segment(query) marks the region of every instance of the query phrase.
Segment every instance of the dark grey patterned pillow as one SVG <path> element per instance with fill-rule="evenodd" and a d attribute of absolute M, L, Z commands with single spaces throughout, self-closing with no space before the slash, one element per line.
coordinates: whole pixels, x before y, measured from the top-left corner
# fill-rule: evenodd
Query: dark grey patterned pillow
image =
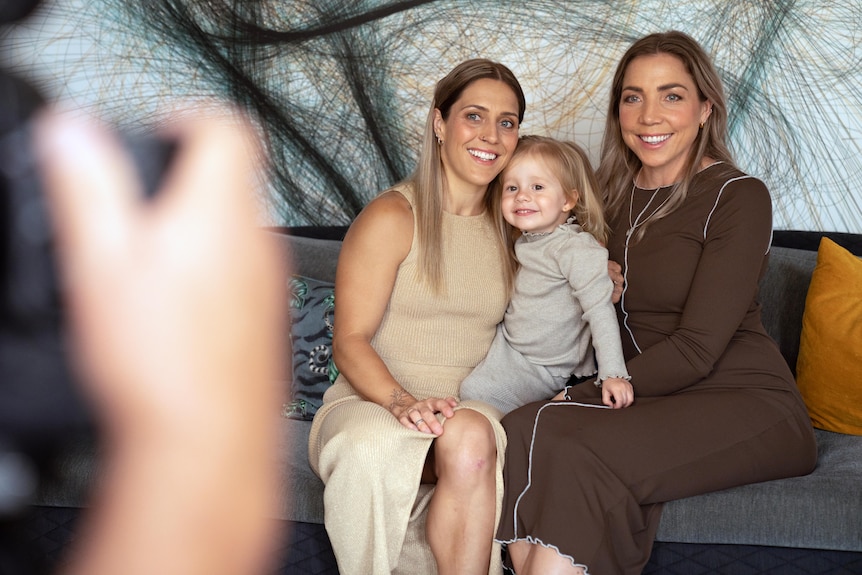
<path fill-rule="evenodd" d="M 334 309 L 334 287 L 332 283 L 295 275 L 289 279 L 289 301 L 291 322 L 292 366 L 292 378 L 289 402 L 283 406 L 283 416 L 293 419 L 311 420 L 322 403 L 322 395 L 339 374 L 332 360 L 331 346 Z"/>

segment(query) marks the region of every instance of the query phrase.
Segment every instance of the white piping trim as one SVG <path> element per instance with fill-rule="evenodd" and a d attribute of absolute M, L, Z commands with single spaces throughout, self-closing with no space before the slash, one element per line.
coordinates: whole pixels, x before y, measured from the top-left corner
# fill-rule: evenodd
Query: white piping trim
<path fill-rule="evenodd" d="M 629 314 L 626 308 L 625 303 L 626 294 L 628 285 L 629 285 L 627 275 L 629 269 L 628 262 L 629 239 L 632 234 L 627 234 L 624 251 L 624 263 L 623 267 L 624 271 L 623 289 L 621 294 L 620 303 L 621 310 L 623 314 L 623 325 L 639 355 L 642 351 L 637 342 L 635 337 L 628 324 L 628 320 Z"/>
<path fill-rule="evenodd" d="M 627 272 L 629 268 L 628 263 L 629 240 L 632 233 L 627 233 L 624 249 L 624 278 L 623 289 L 620 300 L 620 304 L 623 315 L 623 325 L 638 353 L 643 353 L 628 323 L 629 314 L 625 306 L 625 300 L 628 284 Z M 727 186 L 734 182 L 745 179 L 751 179 L 754 177 L 747 174 L 726 180 L 721 187 L 717 195 L 713 206 L 707 216 L 702 233 L 704 241 L 706 240 L 709 226 L 712 216 L 717 208 L 724 191 Z M 766 253 L 768 253 L 771 245 L 773 231 L 770 228 L 770 241 Z M 706 168 L 711 166 L 721 162 L 716 162 Z"/>
<path fill-rule="evenodd" d="M 500 540 L 495 538 L 495 541 L 501 544 L 506 544 L 521 540 L 525 540 L 531 543 L 539 543 L 546 547 L 555 549 L 560 556 L 568 557 L 572 562 L 573 566 L 577 567 L 579 566 L 585 568 L 585 575 L 589 575 L 586 565 L 575 563 L 573 558 L 565 554 L 561 553 L 557 547 L 545 544 L 539 540 L 530 536 L 524 537 L 518 537 L 518 509 L 522 499 L 531 487 L 532 483 L 532 471 L 533 453 L 536 437 L 536 433 L 539 419 L 541 414 L 546 408 L 570 406 L 604 409 L 612 409 L 608 406 L 568 401 L 552 401 L 544 405 L 537 410 L 534 421 L 531 437 L 530 447 L 528 459 L 528 471 L 527 484 L 519 495 L 514 506 L 513 519 L 514 538 L 510 540 Z"/>
<path fill-rule="evenodd" d="M 703 231 L 703 239 L 705 240 L 707 236 L 708 228 L 711 218 L 717 208 L 724 191 L 729 184 L 744 179 L 752 179 L 753 177 L 749 175 L 743 175 L 727 180 L 720 189 L 716 197 L 714 204 L 707 217 Z"/>

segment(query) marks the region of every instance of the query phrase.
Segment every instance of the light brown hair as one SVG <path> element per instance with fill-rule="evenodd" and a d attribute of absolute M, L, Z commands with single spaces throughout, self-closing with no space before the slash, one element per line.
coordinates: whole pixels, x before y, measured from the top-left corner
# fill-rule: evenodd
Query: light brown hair
<path fill-rule="evenodd" d="M 436 84 L 434 95 L 427 117 L 419 159 L 416 169 L 408 181 L 414 188 L 416 219 L 416 234 L 420 266 L 426 280 L 437 289 L 442 283 L 441 238 L 443 204 L 445 181 L 441 156 L 434 129 L 435 110 L 439 110 L 444 121 L 448 119 L 451 108 L 468 86 L 479 79 L 491 79 L 501 81 L 512 89 L 518 102 L 518 124 L 523 120 L 526 105 L 523 91 L 518 81 L 509 68 L 502 64 L 486 59 L 470 59 L 458 65 Z M 507 250 L 508 236 L 506 228 L 499 225 L 493 211 L 493 194 L 487 192 L 485 197 L 487 217 L 492 218 L 495 223 L 501 250 Z M 505 269 L 507 285 L 512 285 L 515 271 L 507 260 Z"/>
<path fill-rule="evenodd" d="M 609 217 L 619 213 L 631 191 L 634 179 L 642 163 L 622 139 L 619 112 L 624 76 L 632 61 L 641 56 L 668 54 L 678 58 L 683 64 L 694 82 L 701 102 L 710 101 L 711 111 L 695 141 L 681 180 L 674 185 L 669 199 L 649 220 L 653 222 L 666 216 L 679 206 L 687 196 L 691 180 L 700 168 L 704 158 L 722 161 L 730 168 L 735 166 L 726 142 L 727 134 L 727 108 L 721 81 L 709 57 L 697 41 L 687 34 L 678 31 L 650 34 L 638 40 L 625 52 L 618 65 L 613 79 L 597 178 L 605 199 L 606 210 Z M 640 239 L 649 222 L 638 229 L 635 239 Z"/>

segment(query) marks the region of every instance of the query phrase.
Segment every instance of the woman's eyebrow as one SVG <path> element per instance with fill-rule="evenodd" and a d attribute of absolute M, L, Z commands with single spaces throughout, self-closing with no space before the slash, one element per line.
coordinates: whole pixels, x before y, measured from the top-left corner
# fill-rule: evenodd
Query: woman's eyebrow
<path fill-rule="evenodd" d="M 683 84 L 679 83 L 670 83 L 668 84 L 662 85 L 658 87 L 658 91 L 664 91 L 672 89 L 682 89 L 687 91 L 688 87 Z"/>
<path fill-rule="evenodd" d="M 489 109 L 481 105 L 475 104 L 467 104 L 461 108 L 464 110 L 471 109 L 476 109 L 485 112 L 489 112 Z M 518 116 L 517 112 L 508 111 L 504 111 L 499 115 L 505 116 L 509 116 L 517 118 Z"/>
<path fill-rule="evenodd" d="M 687 91 L 688 87 L 683 84 L 673 82 L 675 83 L 670 83 L 661 85 L 657 87 L 656 91 L 664 91 L 677 88 L 683 89 Z M 645 89 L 635 86 L 625 86 L 621 89 L 624 91 L 631 91 L 641 93 L 645 92 Z"/>

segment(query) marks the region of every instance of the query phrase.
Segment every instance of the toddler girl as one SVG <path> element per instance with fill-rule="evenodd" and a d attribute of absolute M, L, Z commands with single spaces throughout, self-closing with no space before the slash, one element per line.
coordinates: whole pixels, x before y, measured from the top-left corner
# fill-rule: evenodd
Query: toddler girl
<path fill-rule="evenodd" d="M 510 302 L 487 356 L 461 384 L 461 398 L 483 400 L 505 413 L 530 402 L 552 398 L 564 399 L 569 379 L 598 375 L 595 384 L 602 387 L 602 404 L 612 408 L 628 407 L 634 398 L 622 352 L 618 322 L 611 298 L 613 287 L 607 268 L 607 229 L 593 171 L 585 152 L 576 144 L 538 136 L 523 136 L 512 158 L 495 182 L 495 203 L 504 220 L 521 233 L 513 243 L 515 257 L 519 265 Z"/>

